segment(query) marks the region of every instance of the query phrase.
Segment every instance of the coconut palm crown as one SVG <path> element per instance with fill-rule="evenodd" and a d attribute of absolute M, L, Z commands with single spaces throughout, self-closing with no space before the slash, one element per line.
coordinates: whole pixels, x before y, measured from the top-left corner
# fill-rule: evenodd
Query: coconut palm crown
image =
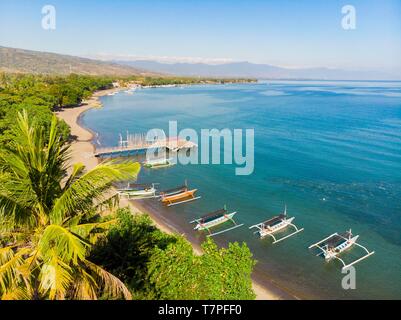
<path fill-rule="evenodd" d="M 131 299 L 130 292 L 119 279 L 87 259 L 91 247 L 98 235 L 106 230 L 113 220 L 102 217 L 102 212 L 111 199 L 112 184 L 117 181 L 134 179 L 141 168 L 137 163 L 104 162 L 87 172 L 83 164 L 75 164 L 70 175 L 67 175 L 67 167 L 70 159 L 69 146 L 61 140 L 56 117 L 52 121 L 49 135 L 45 136 L 43 129 L 29 120 L 26 111 L 18 114 L 15 126 L 15 141 L 9 146 L 0 146 L 0 299 L 96 299 L 102 297 Z"/>

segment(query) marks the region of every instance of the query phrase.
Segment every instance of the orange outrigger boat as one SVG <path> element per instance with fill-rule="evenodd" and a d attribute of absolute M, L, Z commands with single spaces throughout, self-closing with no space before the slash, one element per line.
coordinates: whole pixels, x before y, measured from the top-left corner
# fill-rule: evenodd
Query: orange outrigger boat
<path fill-rule="evenodd" d="M 185 185 L 180 187 L 164 191 L 160 193 L 162 203 L 168 206 L 171 206 L 184 203 L 187 202 L 193 201 L 198 199 L 201 198 L 200 196 L 196 197 L 195 195 L 196 189 L 189 190 L 186 184 Z"/>

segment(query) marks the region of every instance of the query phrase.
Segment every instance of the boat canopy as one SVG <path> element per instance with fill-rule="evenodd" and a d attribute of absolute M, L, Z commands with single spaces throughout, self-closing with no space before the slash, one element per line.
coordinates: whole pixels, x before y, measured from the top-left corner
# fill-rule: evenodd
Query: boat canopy
<path fill-rule="evenodd" d="M 272 226 L 279 223 L 284 219 L 286 218 L 286 216 L 285 214 L 281 214 L 279 215 L 274 217 L 262 223 L 264 227 L 267 227 Z"/>
<path fill-rule="evenodd" d="M 199 219 L 201 223 L 205 223 L 211 221 L 212 221 L 226 214 L 227 212 L 227 210 L 223 208 L 223 209 L 218 210 L 207 214 L 203 216 Z"/>
<path fill-rule="evenodd" d="M 327 245 L 328 248 L 334 248 L 351 238 L 352 238 L 352 232 L 351 234 L 348 230 L 347 232 L 340 234 L 338 234 L 334 235 L 325 241 L 320 244 L 325 245 Z"/>
<path fill-rule="evenodd" d="M 149 189 L 153 187 L 153 185 L 149 184 L 141 184 L 133 183 L 129 183 L 128 186 L 128 188 L 135 189 Z"/>
<path fill-rule="evenodd" d="M 181 191 L 185 191 L 187 190 L 187 186 L 185 185 L 178 187 L 162 191 L 161 193 L 163 194 L 167 194 L 174 193 Z"/>

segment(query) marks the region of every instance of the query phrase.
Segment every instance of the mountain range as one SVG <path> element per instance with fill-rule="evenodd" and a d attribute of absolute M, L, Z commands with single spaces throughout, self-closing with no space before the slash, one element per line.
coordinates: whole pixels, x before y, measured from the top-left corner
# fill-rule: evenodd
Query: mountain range
<path fill-rule="evenodd" d="M 242 77 L 262 79 L 310 79 L 333 80 L 401 80 L 401 74 L 381 71 L 371 71 L 349 70 L 325 68 L 286 68 L 265 64 L 258 64 L 247 62 L 233 62 L 221 64 L 189 63 L 166 63 L 148 60 L 134 60 L 130 61 L 116 60 L 111 60 L 115 63 L 153 71 L 154 72 L 166 73 L 184 76 L 217 77 Z"/>
<path fill-rule="evenodd" d="M 306 79 L 329 80 L 401 80 L 401 72 L 348 70 L 325 68 L 287 68 L 265 64 L 259 64 L 248 62 L 229 62 L 217 64 L 181 62 L 162 62 L 154 60 L 103 60 L 52 53 L 4 47 L 0 45 L 0 71 L 19 73 L 52 74 L 68 74 L 72 73 L 89 75 L 128 76 L 134 75 L 149 76 L 175 75 L 180 76 L 203 77 L 230 78 L 282 79 Z"/>

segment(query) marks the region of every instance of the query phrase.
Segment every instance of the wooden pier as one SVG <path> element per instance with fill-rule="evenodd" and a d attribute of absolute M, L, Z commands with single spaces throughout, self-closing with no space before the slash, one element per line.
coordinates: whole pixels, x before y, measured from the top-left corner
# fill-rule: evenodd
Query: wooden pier
<path fill-rule="evenodd" d="M 148 150 L 151 149 L 163 150 L 171 152 L 177 152 L 181 150 L 186 150 L 196 148 L 197 144 L 187 140 L 176 137 L 169 137 L 164 139 L 160 139 L 151 141 L 146 140 L 146 134 L 135 134 L 131 135 L 127 133 L 127 139 L 123 141 L 121 134 L 120 135 L 119 145 L 115 147 L 105 148 L 96 148 L 95 155 L 97 157 L 111 157 L 130 156 L 139 154 L 144 153 Z"/>

